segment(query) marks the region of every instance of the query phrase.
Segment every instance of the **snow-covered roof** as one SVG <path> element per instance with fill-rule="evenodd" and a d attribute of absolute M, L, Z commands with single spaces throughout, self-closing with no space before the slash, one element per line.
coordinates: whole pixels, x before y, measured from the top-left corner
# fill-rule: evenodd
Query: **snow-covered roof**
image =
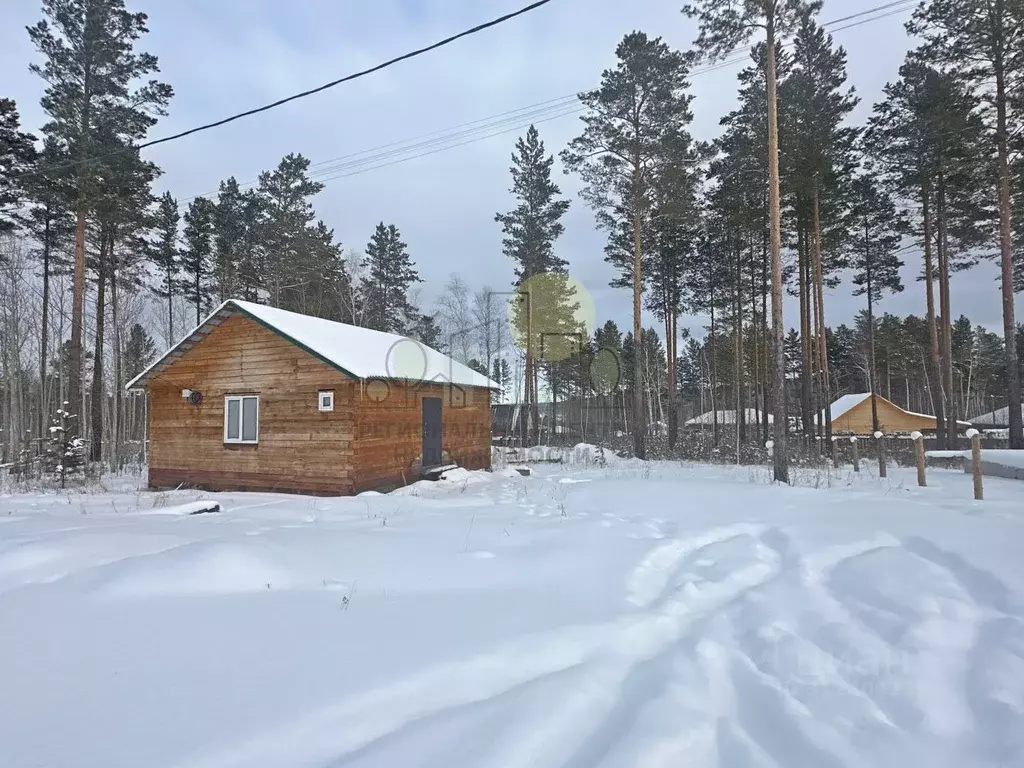
<path fill-rule="evenodd" d="M 708 411 L 690 419 L 685 422 L 686 426 L 705 425 L 711 425 L 715 423 L 715 417 L 716 411 Z M 736 410 L 717 410 L 717 423 L 731 425 L 736 423 Z M 751 424 L 756 423 L 758 418 L 758 413 L 755 409 L 749 408 L 745 410 L 745 419 L 746 423 Z M 768 414 L 768 423 L 774 423 L 772 414 Z M 765 414 L 761 412 L 761 416 L 762 423 Z"/>
<path fill-rule="evenodd" d="M 976 416 L 970 420 L 976 425 L 1009 425 L 1009 406 L 1005 407 L 983 414 Z M 1024 416 L 1024 405 L 1021 405 L 1022 416 Z"/>
<path fill-rule="evenodd" d="M 833 421 L 841 417 L 871 397 L 871 393 L 856 393 L 841 396 L 831 404 L 831 417 Z M 826 416 L 824 410 L 821 415 L 823 421 Z"/>
<path fill-rule="evenodd" d="M 153 373 L 170 364 L 207 335 L 231 315 L 241 314 L 268 328 L 328 364 L 357 379 L 396 379 L 423 382 L 433 381 L 473 387 L 500 388 L 494 381 L 444 354 L 412 339 L 398 335 L 350 325 L 249 302 L 232 299 L 224 302 L 190 333 L 127 385 L 128 389 L 144 387 Z"/>
<path fill-rule="evenodd" d="M 844 415 L 848 413 L 862 403 L 870 399 L 872 393 L 857 393 L 840 396 L 831 406 L 831 416 L 833 423 Z M 881 396 L 876 394 L 877 400 L 885 402 L 911 416 L 929 419 L 937 418 L 932 415 L 914 412 L 904 409 Z M 969 427 L 969 423 L 962 421 L 957 421 L 958 426 Z M 825 419 L 824 410 L 820 418 Z"/>

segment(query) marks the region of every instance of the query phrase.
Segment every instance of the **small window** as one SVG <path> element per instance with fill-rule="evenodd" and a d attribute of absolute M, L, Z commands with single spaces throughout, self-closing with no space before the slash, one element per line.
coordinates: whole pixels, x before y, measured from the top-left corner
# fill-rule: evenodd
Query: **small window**
<path fill-rule="evenodd" d="M 225 401 L 225 420 L 224 443 L 233 443 L 254 444 L 258 442 L 258 426 L 259 400 L 258 396 L 226 396 Z"/>
<path fill-rule="evenodd" d="M 329 412 L 334 410 L 334 391 L 320 391 L 318 394 L 318 407 L 320 412 Z"/>

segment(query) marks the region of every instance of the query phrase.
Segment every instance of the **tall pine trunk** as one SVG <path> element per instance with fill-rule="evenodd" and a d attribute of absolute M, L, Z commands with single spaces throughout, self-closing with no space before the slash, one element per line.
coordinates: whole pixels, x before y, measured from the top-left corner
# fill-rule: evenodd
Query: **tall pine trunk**
<path fill-rule="evenodd" d="M 785 330 L 783 316 L 781 241 L 781 218 L 778 119 L 775 28 L 773 16 L 769 16 L 766 26 L 767 50 L 768 149 L 769 161 L 769 202 L 770 214 L 772 311 L 774 338 L 773 367 L 774 443 L 773 449 L 774 469 L 774 480 L 789 484 L 789 458 L 787 442 L 787 423 L 785 388 Z"/>
<path fill-rule="evenodd" d="M 868 316 L 869 347 L 868 374 L 869 391 L 871 400 L 872 422 L 872 432 L 880 431 L 876 395 L 876 385 L 875 362 L 876 358 L 872 287 L 872 274 L 869 250 L 870 246 L 868 238 L 868 224 L 865 220 L 865 263 Z"/>
<path fill-rule="evenodd" d="M 763 429 L 762 444 L 766 444 L 769 440 L 770 432 L 769 415 L 771 411 L 770 395 L 771 385 L 769 381 L 771 366 L 770 359 L 772 346 L 768 334 L 768 325 L 769 265 L 769 236 L 766 229 L 762 240 L 761 303 L 763 355 L 763 374 L 764 380 L 762 385 L 763 405 Z"/>
<path fill-rule="evenodd" d="M 45 217 L 42 247 L 42 259 L 43 273 L 41 331 L 40 344 L 40 378 L 38 426 L 39 452 L 43 451 L 43 442 L 47 437 L 48 417 L 47 377 L 50 289 L 50 271 L 51 243 L 50 230 L 51 220 L 48 208 L 44 213 Z"/>
<path fill-rule="evenodd" d="M 743 293 L 742 288 L 743 280 L 741 259 L 742 255 L 742 250 L 739 238 L 737 238 L 736 249 L 736 293 L 735 300 L 736 322 L 736 360 L 735 367 L 736 401 L 737 451 L 737 460 L 739 460 L 739 448 L 746 440 L 746 430 L 744 386 L 745 372 L 743 346 Z"/>
<path fill-rule="evenodd" d="M 942 394 L 940 351 L 934 292 L 935 271 L 933 261 L 933 248 L 930 203 L 930 192 L 922 186 L 922 222 L 925 281 L 926 293 L 926 316 L 929 333 L 929 346 L 930 368 L 929 372 L 930 392 L 933 406 L 932 410 L 936 418 L 936 430 L 937 448 L 946 449 L 944 423 L 944 398 Z"/>
<path fill-rule="evenodd" d="M 668 402 L 668 444 L 670 449 L 674 449 L 677 441 L 678 427 L 676 360 L 677 355 L 676 348 L 676 318 L 674 306 L 668 305 L 666 309 L 666 348 L 668 365 L 667 372 Z"/>
<path fill-rule="evenodd" d="M 1013 247 L 1011 229 L 1011 198 L 1007 128 L 1007 101 L 1005 81 L 1005 66 L 1001 44 L 997 49 L 996 63 L 997 149 L 998 177 L 999 227 L 1002 302 L 1007 376 L 1007 393 L 1009 416 L 1009 448 L 1014 449 L 1024 449 L 1024 421 L 1021 408 L 1022 398 L 1020 374 L 1016 343 L 1016 330 L 1013 277 Z"/>
<path fill-rule="evenodd" d="M 710 377 L 711 387 L 710 396 L 713 419 L 713 446 L 717 448 L 719 441 L 719 427 L 717 393 L 717 363 L 715 306 L 714 293 L 712 288 L 710 311 L 710 351 L 711 355 L 710 368 Z"/>
<path fill-rule="evenodd" d="M 823 273 L 821 243 L 820 200 L 819 191 L 815 183 L 813 202 L 813 233 L 812 254 L 814 266 L 814 280 L 816 292 L 819 364 L 822 381 L 821 389 L 823 401 L 822 413 L 825 428 L 824 437 L 830 441 L 832 435 L 831 412 L 831 384 L 828 360 L 828 350 L 823 301 Z"/>
<path fill-rule="evenodd" d="M 750 308 L 752 323 L 751 331 L 753 348 L 751 356 L 753 385 L 750 398 L 753 405 L 755 429 L 754 442 L 756 443 L 760 436 L 762 412 L 759 406 L 759 396 L 762 384 L 759 360 L 760 340 L 757 313 L 755 251 L 752 238 L 750 244 Z"/>
<path fill-rule="evenodd" d="M 634 387 L 633 400 L 634 422 L 634 451 L 636 458 L 645 459 L 645 424 L 642 379 L 642 366 L 641 355 L 643 347 L 642 320 L 643 252 L 641 227 L 642 219 L 639 196 L 640 176 L 640 162 L 638 157 L 635 162 L 633 213 L 633 283 Z"/>
<path fill-rule="evenodd" d="M 104 394 L 104 367 L 103 362 L 105 323 L 105 302 L 107 249 L 109 244 L 108 237 L 101 234 L 97 268 L 98 279 L 97 283 L 96 316 L 93 374 L 91 393 L 90 461 L 102 462 Z"/>
<path fill-rule="evenodd" d="M 806 230 L 802 222 L 802 217 L 799 218 L 797 241 L 798 261 L 801 351 L 801 426 L 804 436 L 811 434 L 812 422 L 812 384 L 814 377 L 814 367 L 811 351 L 811 323 L 807 236 Z"/>
<path fill-rule="evenodd" d="M 80 194 L 76 216 L 75 257 L 73 279 L 73 290 L 71 332 L 68 366 L 68 408 L 77 418 L 71 419 L 69 428 L 71 436 L 81 434 L 81 427 L 84 420 L 84 405 L 82 379 L 83 373 L 83 337 L 85 278 L 85 253 L 86 219 L 84 195 Z"/>
<path fill-rule="evenodd" d="M 111 421 L 112 443 L 112 463 L 115 470 L 120 470 L 122 455 L 122 431 L 123 427 L 122 410 L 123 405 L 122 372 L 122 352 L 119 319 L 118 287 L 117 282 L 118 275 L 117 262 L 112 252 L 112 262 L 110 283 L 113 336 L 113 403 Z"/>
<path fill-rule="evenodd" d="M 956 424 L 956 406 L 953 391 L 950 289 L 949 278 L 950 273 L 946 217 L 944 177 L 940 172 L 938 179 L 937 204 L 937 225 L 940 302 L 940 350 L 942 361 L 942 391 L 944 403 L 946 442 L 950 447 L 955 446 L 957 437 Z"/>

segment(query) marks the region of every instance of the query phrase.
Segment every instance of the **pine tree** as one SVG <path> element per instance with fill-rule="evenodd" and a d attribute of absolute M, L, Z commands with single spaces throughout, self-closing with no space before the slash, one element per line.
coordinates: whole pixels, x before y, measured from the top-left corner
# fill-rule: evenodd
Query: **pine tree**
<path fill-rule="evenodd" d="M 579 172 L 584 182 L 583 197 L 597 213 L 599 224 L 609 232 L 608 260 L 620 265 L 621 280 L 628 280 L 633 290 L 633 336 L 641 338 L 646 245 L 650 245 L 652 216 L 655 208 L 655 168 L 669 155 L 686 144 L 687 127 L 692 120 L 688 78 L 691 58 L 670 48 L 659 38 L 651 39 L 639 31 L 626 35 L 616 49 L 616 68 L 605 70 L 598 89 L 580 94 L 580 100 L 586 110 L 582 118 L 586 128 L 561 155 L 568 170 Z M 645 418 L 642 388 L 634 387 L 634 451 L 639 458 L 645 457 Z M 634 358 L 633 380 L 641 380 L 641 358 Z M 629 253 L 632 258 L 624 261 L 621 254 Z"/>
<path fill-rule="evenodd" d="M 213 259 L 214 291 L 217 301 L 222 302 L 235 296 L 238 289 L 238 275 L 246 233 L 245 208 L 246 198 L 234 176 L 220 182 L 214 212 L 214 255 Z"/>
<path fill-rule="evenodd" d="M 408 330 L 408 336 L 426 346 L 439 351 L 445 352 L 441 331 L 435 320 L 431 315 L 424 314 L 420 314 L 414 320 L 411 326 Z"/>
<path fill-rule="evenodd" d="M 717 184 L 716 193 L 708 200 L 722 228 L 718 234 L 730 233 L 732 244 L 726 249 L 721 242 L 713 241 L 714 247 L 722 250 L 720 257 L 732 267 L 719 270 L 718 285 L 733 296 L 729 307 L 724 302 L 714 307 L 731 310 L 734 326 L 741 331 L 734 334 L 735 367 L 741 380 L 745 377 L 744 333 L 738 321 L 744 316 L 744 293 L 748 295 L 751 320 L 751 348 L 760 354 L 752 354 L 749 366 L 754 383 L 754 402 L 763 401 L 764 408 L 757 411 L 762 426 L 763 442 L 768 440 L 767 394 L 768 357 L 766 353 L 770 230 L 769 225 L 767 100 L 766 93 L 767 47 L 759 43 L 752 52 L 752 64 L 739 73 L 739 108 L 725 116 L 721 122 L 726 132 L 714 143 L 719 155 L 711 167 L 710 176 Z M 737 404 L 738 416 L 737 427 L 741 440 L 746 440 L 746 404 Z M 698 259 L 698 284 L 704 284 L 714 266 L 703 264 Z M 776 65 L 781 80 L 789 68 L 786 57 L 780 55 Z"/>
<path fill-rule="evenodd" d="M 554 243 L 565 230 L 561 220 L 569 208 L 569 201 L 560 199 L 560 188 L 550 179 L 554 158 L 546 153 L 544 144 L 535 126 L 530 126 L 525 137 L 517 139 L 511 165 L 512 185 L 510 191 L 517 199 L 517 207 L 505 214 L 496 214 L 495 220 L 503 225 L 503 252 L 515 262 L 516 286 L 537 274 L 565 270 L 568 263 L 554 253 Z"/>
<path fill-rule="evenodd" d="M 167 302 L 167 322 L 165 334 L 166 345 L 170 347 L 175 342 L 174 327 L 174 297 L 180 284 L 179 275 L 180 266 L 179 237 L 180 216 L 177 202 L 169 192 L 165 192 L 159 199 L 153 223 L 154 240 L 151 244 L 151 258 L 158 276 L 156 284 L 151 287 L 152 292 L 159 298 Z"/>
<path fill-rule="evenodd" d="M 155 342 L 143 326 L 138 323 L 134 323 L 129 332 L 129 336 L 123 352 L 124 358 L 124 373 L 126 380 L 130 381 L 143 372 L 152 362 L 155 358 L 157 353 Z"/>
<path fill-rule="evenodd" d="M 196 197 L 190 204 L 184 216 L 184 227 L 182 236 L 183 246 L 180 253 L 181 280 L 180 285 L 180 292 L 195 308 L 196 326 L 200 324 L 203 316 L 209 309 L 210 294 L 213 280 L 213 249 L 215 204 L 205 197 Z"/>
<path fill-rule="evenodd" d="M 77 435 L 79 431 L 73 423 L 79 417 L 69 411 L 69 403 L 65 402 L 56 412 L 50 428 L 50 438 L 44 452 L 44 469 L 60 481 L 61 489 L 66 488 L 67 476 L 83 472 L 85 464 L 85 442 Z"/>
<path fill-rule="evenodd" d="M 257 191 L 261 201 L 261 222 L 260 233 L 263 243 L 264 262 L 260 271 L 272 306 L 293 309 L 300 303 L 297 288 L 302 285 L 308 265 L 308 228 L 314 223 L 315 215 L 310 199 L 324 189 L 324 184 L 309 178 L 310 161 L 300 154 L 289 154 L 283 158 L 276 169 L 260 174 Z"/>
<path fill-rule="evenodd" d="M 538 275 L 566 271 L 567 262 L 556 255 L 554 245 L 565 229 L 562 220 L 570 205 L 569 201 L 561 198 L 561 189 L 550 177 L 555 157 L 548 154 L 535 126 L 530 126 L 526 135 L 517 140 L 511 166 L 512 186 L 509 190 L 516 200 L 516 207 L 507 213 L 497 213 L 494 220 L 502 225 L 504 254 L 514 261 L 515 287 L 520 292 L 513 306 L 513 321 L 519 329 L 519 338 L 526 343 L 524 373 L 527 416 L 523 423 L 535 431 L 540 423 L 537 408 L 538 349 L 534 347 L 535 336 L 527 331 L 536 302 L 530 295 L 530 288 L 523 286 Z"/>
<path fill-rule="evenodd" d="M 774 333 L 773 371 L 774 437 L 774 476 L 776 481 L 789 483 L 785 372 L 785 328 L 783 322 L 781 208 L 780 204 L 778 90 L 776 66 L 778 40 L 787 34 L 805 13 L 819 11 L 821 0 L 743 0 L 739 3 L 729 0 L 695 0 L 682 9 L 686 15 L 698 18 L 700 31 L 695 45 L 707 58 L 714 61 L 721 60 L 750 38 L 755 29 L 764 29 L 766 46 L 766 91 L 768 107 L 768 179 L 772 304 L 772 322 Z"/>
<path fill-rule="evenodd" d="M 1016 326 L 1014 300 L 1011 179 L 1009 153 L 1009 112 L 1011 96 L 1024 76 L 1024 4 L 1017 0 L 925 0 L 916 11 L 907 31 L 923 36 L 927 42 L 924 55 L 941 65 L 951 68 L 958 78 L 984 99 L 988 109 L 986 124 L 990 147 L 996 157 L 996 173 L 991 185 L 998 208 L 998 239 L 1000 258 L 1005 347 L 1007 356 L 1007 390 L 1010 419 L 1010 448 L 1024 449 L 1024 423 L 1021 412 L 1021 379 L 1015 344 Z"/>
<path fill-rule="evenodd" d="M 434 346 L 438 339 L 432 338 L 433 343 L 426 342 L 422 337 L 432 337 L 440 332 L 433 318 L 417 313 L 410 300 L 410 291 L 415 284 L 422 281 L 396 226 L 380 222 L 366 247 L 364 266 L 366 272 L 362 289 L 365 300 L 365 323 L 367 327 L 382 331 L 403 334 L 410 330 L 429 346 Z"/>
<path fill-rule="evenodd" d="M 794 201 L 795 217 L 804 237 L 799 272 L 801 319 L 809 370 L 820 370 L 819 398 L 815 397 L 812 376 L 805 377 L 803 395 L 804 429 L 811 435 L 810 413 L 822 413 L 823 437 L 831 439 L 831 390 L 825 334 L 824 287 L 828 274 L 843 266 L 843 242 L 846 236 L 844 195 L 854 166 L 853 149 L 859 130 L 845 124 L 859 101 L 847 85 L 846 54 L 816 22 L 811 8 L 805 7 L 800 15 L 793 45 L 793 68 L 785 84 L 787 126 L 790 132 L 785 143 L 790 153 L 786 175 Z"/>
<path fill-rule="evenodd" d="M 38 245 L 36 255 L 40 263 L 42 281 L 40 343 L 40 401 L 38 427 L 40 440 L 45 439 L 51 405 L 51 386 L 48 380 L 51 277 L 67 268 L 65 249 L 74 233 L 74 222 L 71 210 L 71 192 L 65 175 L 54 173 L 44 174 L 36 173 L 25 178 L 26 195 L 30 207 L 27 217 L 27 228 Z M 52 137 L 46 137 L 38 162 L 45 167 L 55 167 L 67 162 L 67 158 Z"/>
<path fill-rule="evenodd" d="M 511 370 L 508 361 L 504 358 L 496 358 L 493 360 L 490 377 L 493 381 L 500 385 L 499 391 L 495 394 L 496 402 L 500 403 L 504 401 L 505 391 L 511 382 Z"/>
<path fill-rule="evenodd" d="M 266 282 L 265 276 L 269 259 L 263 233 L 268 202 L 258 190 L 249 190 L 243 193 L 239 210 L 241 235 L 238 247 L 237 267 L 235 271 L 242 298 L 248 301 L 258 301 L 261 297 L 261 291 Z"/>
<path fill-rule="evenodd" d="M 173 92 L 170 86 L 145 77 L 159 70 L 156 56 L 135 51 L 135 45 L 147 31 L 147 14 L 126 12 L 123 0 L 43 0 L 44 19 L 28 29 L 29 37 L 45 61 L 29 67 L 48 84 L 40 103 L 51 120 L 41 129 L 75 164 L 69 169 L 73 177 L 76 230 L 68 396 L 73 412 L 82 406 L 82 390 L 84 298 L 86 278 L 86 221 L 98 190 L 98 175 L 107 161 L 90 159 L 123 149 L 133 141 L 142 138 L 164 112 Z"/>
<path fill-rule="evenodd" d="M 853 204 L 851 219 L 851 266 L 854 271 L 855 296 L 865 295 L 867 299 L 867 319 L 869 338 L 868 374 L 869 390 L 872 396 L 872 411 L 873 431 L 880 430 L 875 395 L 878 389 L 875 347 L 875 325 L 874 306 L 886 292 L 896 293 L 903 290 L 900 272 L 903 263 L 898 254 L 899 244 L 907 227 L 905 221 L 898 213 L 894 202 L 879 186 L 869 174 L 853 180 L 851 191 Z"/>
<path fill-rule="evenodd" d="M 942 72 L 923 61 L 921 52 L 911 52 L 901 68 L 899 81 L 885 85 L 885 99 L 875 106 L 865 139 L 869 154 L 897 195 L 918 204 L 911 208 L 911 220 L 922 245 L 928 328 L 931 336 L 930 351 L 932 386 L 936 418 L 947 427 L 938 431 L 940 444 L 956 435 L 956 420 L 951 401 L 952 373 L 950 347 L 950 271 L 972 263 L 974 249 L 984 241 L 986 215 L 981 202 L 984 162 L 979 142 L 983 130 L 976 111 L 978 101 L 950 73 Z M 935 300 L 933 284 L 938 281 L 939 299 Z"/>
<path fill-rule="evenodd" d="M 145 251 L 143 235 L 149 225 L 150 211 L 153 201 L 151 186 L 159 171 L 153 163 L 141 159 L 136 149 L 119 153 L 104 163 L 97 175 L 97 191 L 93 204 L 92 241 L 97 244 L 86 263 L 95 276 L 96 288 L 95 308 L 96 312 L 90 411 L 90 460 L 98 462 L 103 458 L 104 432 L 107 421 L 104 416 L 108 404 L 104 348 L 107 337 L 107 314 L 111 315 L 115 350 L 113 378 L 114 407 L 110 426 L 115 426 L 112 457 L 117 461 L 118 439 L 116 420 L 121 394 L 117 296 L 120 283 L 138 283 L 137 276 L 126 274 L 138 265 L 139 258 Z M 105 137 L 104 146 L 116 146 L 116 140 Z"/>
<path fill-rule="evenodd" d="M 337 321 L 346 321 L 344 298 L 350 291 L 350 278 L 345 265 L 342 244 L 335 240 L 334 233 L 324 222 L 319 220 L 314 224 L 306 227 L 302 240 L 300 261 L 293 269 L 293 287 L 284 293 L 285 307 L 293 311 Z"/>
<path fill-rule="evenodd" d="M 0 235 L 13 231 L 20 223 L 19 209 L 23 207 L 26 201 L 26 174 L 33 168 L 37 159 L 33 135 L 20 131 L 20 118 L 15 101 L 5 98 L 0 98 Z"/>
<path fill-rule="evenodd" d="M 693 260 L 699 229 L 699 208 L 697 194 L 700 177 L 694 165 L 696 154 L 688 133 L 681 133 L 668 141 L 655 175 L 652 220 L 653 239 L 647 274 L 650 289 L 646 306 L 664 323 L 667 359 L 670 363 L 667 370 L 668 415 L 668 443 L 670 449 L 675 447 L 678 433 L 678 400 L 676 366 L 670 362 L 677 358 L 678 320 L 686 297 L 685 276 Z"/>

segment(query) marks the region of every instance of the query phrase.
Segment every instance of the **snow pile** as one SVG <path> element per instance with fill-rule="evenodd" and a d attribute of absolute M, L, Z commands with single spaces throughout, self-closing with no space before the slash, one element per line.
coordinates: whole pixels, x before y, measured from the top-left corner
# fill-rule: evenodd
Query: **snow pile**
<path fill-rule="evenodd" d="M 183 515 L 193 515 L 218 512 L 222 509 L 218 502 L 211 500 L 197 500 L 197 501 L 171 506 L 156 506 L 149 510 L 140 510 L 141 513 L 146 514 Z"/>
<path fill-rule="evenodd" d="M 981 453 L 982 462 L 991 462 L 1018 469 L 1024 469 L 1024 450 L 992 449 L 983 449 Z"/>
<path fill-rule="evenodd" d="M 597 466 L 536 465 L 533 476 L 453 470 L 422 493 L 327 499 L 267 494 L 213 494 L 225 512 L 203 516 L 123 514 L 153 499 L 131 493 L 67 497 L 14 495 L 0 500 L 0 723 L 0 767 L 277 768 L 281 766 L 484 766 L 556 768 L 803 766 L 1024 766 L 1024 517 L 1019 482 L 986 477 L 986 502 L 973 503 L 970 475 L 932 469 L 927 488 L 917 488 L 913 470 L 891 469 L 889 481 L 843 471 L 830 489 L 787 488 L 751 481 L 747 469 L 648 463 L 646 476 Z M 191 500 L 185 493 L 171 492 L 171 504 Z"/>

